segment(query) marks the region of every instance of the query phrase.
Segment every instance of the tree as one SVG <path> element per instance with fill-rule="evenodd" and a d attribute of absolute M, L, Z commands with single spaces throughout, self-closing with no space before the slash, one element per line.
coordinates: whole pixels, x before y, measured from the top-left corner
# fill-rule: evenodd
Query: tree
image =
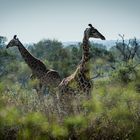
<path fill-rule="evenodd" d="M 5 43 L 7 39 L 6 37 L 0 36 L 0 48 L 5 46 Z"/>
<path fill-rule="evenodd" d="M 137 40 L 136 38 L 132 39 L 129 39 L 128 43 L 125 42 L 124 35 L 120 35 L 119 33 L 119 35 L 121 38 L 122 42 L 116 42 L 116 49 L 120 52 L 122 60 L 123 61 L 127 63 L 130 61 L 128 60 L 133 60 L 138 53 L 137 53 L 140 47 L 140 45 Z"/>
<path fill-rule="evenodd" d="M 59 55 L 58 56 L 58 52 L 62 47 L 63 49 L 63 47 L 62 43 L 57 41 L 58 40 L 51 40 L 47 39 L 47 40 L 45 39 L 43 40 L 42 40 L 32 46 L 32 47 L 30 46 L 31 53 L 32 53 L 37 57 L 43 59 L 47 59 L 49 61 L 54 61 L 58 59 Z"/>
<path fill-rule="evenodd" d="M 138 52 L 140 48 L 140 44 L 138 42 L 136 38 L 127 40 L 125 40 L 124 35 L 119 35 L 121 38 L 121 42 L 118 42 L 117 40 L 116 44 L 113 49 L 115 54 L 115 58 L 116 60 L 114 65 L 112 65 L 112 67 L 115 71 L 113 72 L 116 72 L 118 79 L 124 83 L 129 83 L 129 82 L 134 80 L 137 76 L 137 72 L 136 67 L 140 64 L 138 60 L 135 59 L 138 58 Z"/>

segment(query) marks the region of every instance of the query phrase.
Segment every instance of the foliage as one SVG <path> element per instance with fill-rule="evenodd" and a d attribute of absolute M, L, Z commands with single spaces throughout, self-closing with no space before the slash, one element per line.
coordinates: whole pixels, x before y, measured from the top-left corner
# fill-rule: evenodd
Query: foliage
<path fill-rule="evenodd" d="M 129 139 L 139 140 L 140 136 L 140 126 L 139 128 L 140 118 L 140 68 L 137 57 L 134 57 L 133 61 L 123 62 L 121 60 L 120 54 L 117 49 L 106 50 L 104 47 L 97 44 L 91 44 L 91 66 L 92 76 L 96 76 L 97 72 L 101 74 L 94 79 L 94 86 L 91 99 L 87 101 L 82 95 L 77 95 L 74 100 L 73 113 L 70 112 L 66 115 L 63 109 L 59 112 L 58 108 L 59 104 L 55 99 L 55 94 L 44 96 L 42 101 L 38 96 L 35 89 L 35 86 L 38 81 L 29 79 L 31 72 L 21 57 L 22 56 L 16 54 L 16 49 L 5 50 L 3 46 L 0 51 L 0 103 L 0 139 L 19 139 L 28 140 L 32 139 L 39 140 L 66 140 L 70 139 L 83 140 L 98 140 L 102 139 L 106 140 Z M 28 46 L 29 51 L 34 55 L 44 61 L 44 62 L 49 68 L 53 68 L 59 71 L 63 78 L 73 72 L 80 61 L 82 52 L 81 44 L 64 47 L 61 42 L 54 40 L 42 40 L 35 44 Z"/>
<path fill-rule="evenodd" d="M 6 43 L 7 38 L 3 36 L 0 36 L 0 48 L 5 46 L 5 41 Z"/>

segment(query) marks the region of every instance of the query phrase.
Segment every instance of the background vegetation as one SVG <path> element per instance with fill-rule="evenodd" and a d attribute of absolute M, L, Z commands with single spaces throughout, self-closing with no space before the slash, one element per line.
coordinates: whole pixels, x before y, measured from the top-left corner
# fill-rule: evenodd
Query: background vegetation
<path fill-rule="evenodd" d="M 80 97 L 76 98 L 72 105 L 75 109 L 75 114 L 66 116 L 58 113 L 56 104 L 53 100 L 52 96 L 46 95 L 43 102 L 40 101 L 34 88 L 34 81 L 31 81 L 30 76 L 31 72 L 27 65 L 26 65 L 16 47 L 15 48 L 5 49 L 6 37 L 0 37 L 0 139 L 12 140 L 17 139 L 28 140 L 32 139 L 37 140 L 79 140 L 116 140 L 121 139 L 140 140 L 140 68 L 139 64 L 140 60 L 140 43 L 134 38 L 126 42 L 123 36 L 120 35 L 121 40 L 117 42 L 115 46 L 113 46 L 108 50 L 104 45 L 91 43 L 90 52 L 91 50 L 91 75 L 94 85 L 92 93 L 92 99 L 89 101 L 82 100 L 82 105 Z M 73 72 L 80 61 L 82 53 L 81 42 L 77 45 L 69 45 L 66 47 L 60 42 L 56 40 L 42 40 L 35 44 L 30 44 L 26 45 L 27 49 L 35 56 L 43 61 L 47 67 L 58 70 L 62 78 L 67 76 Z"/>

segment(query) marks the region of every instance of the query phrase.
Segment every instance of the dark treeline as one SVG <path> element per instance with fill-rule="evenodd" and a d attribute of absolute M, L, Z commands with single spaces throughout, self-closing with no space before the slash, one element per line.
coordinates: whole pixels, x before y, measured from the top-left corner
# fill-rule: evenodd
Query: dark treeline
<path fill-rule="evenodd" d="M 126 44 L 124 37 L 120 35 L 120 36 L 122 40 L 119 42 L 116 41 L 116 45 L 111 47 L 108 51 L 105 46 L 101 44 L 96 44 L 92 43 L 90 44 L 91 66 L 93 78 L 97 73 L 104 74 L 110 71 L 118 69 L 122 65 L 127 68 L 130 64 L 133 67 L 137 67 L 138 64 L 139 66 L 140 54 L 140 46 L 138 42 L 135 38 L 130 40 Z M 62 43 L 56 40 L 52 40 L 44 39 L 35 44 L 31 44 L 27 45 L 26 43 L 26 46 L 29 52 L 41 60 L 45 63 L 47 67 L 57 70 L 60 74 L 62 78 L 63 78 L 69 75 L 75 70 L 77 65 L 79 64 L 82 57 L 82 44 L 80 43 L 76 45 L 69 45 L 65 48 Z M 27 79 L 29 78 L 27 78 L 30 72 L 29 68 L 26 65 L 19 52 L 17 48 L 15 47 L 11 49 L 6 49 L 5 47 L 6 37 L 1 36 L 0 39 L 0 66 L 1 64 L 0 71 L 0 78 L 4 77 L 6 73 L 7 74 L 11 74 L 11 72 L 15 73 L 16 77 L 18 77 L 21 81 L 25 81 L 25 77 Z M 20 65 L 22 65 L 22 67 L 26 72 L 23 71 L 23 73 L 20 71 L 22 70 Z"/>
<path fill-rule="evenodd" d="M 57 70 L 63 78 L 67 76 L 73 72 L 76 68 L 77 65 L 79 64 L 82 57 L 82 44 L 80 43 L 77 45 L 70 45 L 66 47 L 64 47 L 62 43 L 56 40 L 51 40 L 45 39 L 47 40 L 42 40 L 35 44 L 31 44 L 27 45 L 26 43 L 27 50 L 36 57 L 43 61 L 46 65 L 48 67 Z M 10 49 L 6 49 L 5 44 L 6 39 L 5 37 L 1 37 L 0 40 L 0 58 L 1 58 L 0 62 L 2 67 L 1 66 L 0 75 L 1 77 L 5 76 L 6 73 L 10 75 L 12 70 L 14 74 L 14 70 L 15 70 L 15 74 L 21 79 L 22 75 L 20 65 L 22 64 L 25 70 L 26 68 L 28 72 L 29 70 L 30 71 L 25 64 L 24 61 L 21 56 L 20 53 L 16 47 Z M 112 57 L 111 52 L 106 50 L 106 47 L 101 44 L 93 44 L 92 42 L 90 50 L 91 52 L 91 56 L 92 60 L 91 61 L 91 65 L 92 63 L 94 64 L 97 59 L 100 58 L 106 59 L 107 61 L 111 61 Z M 28 74 L 29 76 L 29 71 L 26 75 L 25 77 L 27 77 Z M 19 74 L 18 72 L 19 69 Z"/>

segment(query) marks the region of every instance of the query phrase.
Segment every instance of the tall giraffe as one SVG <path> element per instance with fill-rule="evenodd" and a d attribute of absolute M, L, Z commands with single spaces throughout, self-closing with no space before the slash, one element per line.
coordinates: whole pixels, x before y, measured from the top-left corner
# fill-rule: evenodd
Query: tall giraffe
<path fill-rule="evenodd" d="M 39 80 L 39 91 L 43 93 L 46 87 L 52 88 L 57 87 L 60 82 L 60 76 L 58 72 L 54 70 L 50 69 L 47 69 L 43 62 L 42 62 L 27 51 L 27 50 L 19 40 L 16 35 L 15 35 L 11 41 L 10 41 L 6 47 L 7 48 L 17 46 L 19 51 L 21 54 L 21 55 L 26 63 L 28 65 L 32 72 L 32 76 L 31 76 L 32 78 L 35 77 Z"/>
<path fill-rule="evenodd" d="M 90 60 L 89 43 L 89 38 L 99 38 L 103 40 L 105 40 L 105 37 L 96 29 L 90 24 L 89 23 L 89 28 L 86 28 L 85 32 L 84 30 L 84 35 L 82 44 L 83 50 L 82 59 L 80 63 L 74 73 L 67 77 L 63 79 L 61 83 L 59 85 L 60 94 L 59 97 L 61 101 L 59 102 L 63 102 L 63 100 L 67 100 L 66 103 L 74 95 L 80 93 L 86 94 L 87 97 L 90 98 L 92 86 L 92 83 L 90 75 L 89 60 Z M 63 106 L 65 106 L 64 104 Z"/>

